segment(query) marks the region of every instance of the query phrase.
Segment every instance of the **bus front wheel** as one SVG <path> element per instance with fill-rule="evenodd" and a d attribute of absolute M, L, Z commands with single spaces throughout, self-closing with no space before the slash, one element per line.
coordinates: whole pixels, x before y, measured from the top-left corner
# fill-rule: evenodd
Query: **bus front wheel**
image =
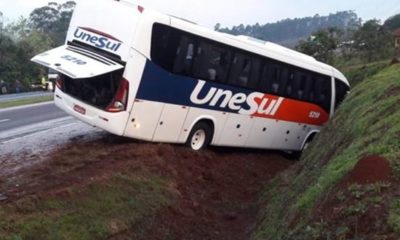
<path fill-rule="evenodd" d="M 204 122 L 198 122 L 193 128 L 190 133 L 186 143 L 190 148 L 196 151 L 204 149 L 209 145 L 212 139 L 212 136 L 213 132 L 212 128 L 208 123 Z"/>

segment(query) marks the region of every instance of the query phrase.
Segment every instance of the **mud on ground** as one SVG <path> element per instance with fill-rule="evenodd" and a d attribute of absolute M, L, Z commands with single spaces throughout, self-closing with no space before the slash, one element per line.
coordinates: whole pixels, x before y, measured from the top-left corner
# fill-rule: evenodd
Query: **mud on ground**
<path fill-rule="evenodd" d="M 56 150 L 33 155 L 28 152 L 4 156 L 0 156 L 0 162 L 10 163 L 10 158 L 14 158 L 20 162 L 29 161 L 35 164 L 25 164 L 15 168 L 11 175 L 3 171 L 0 175 L 0 192 L 8 197 L 1 204 L 10 204 L 21 199 L 33 196 L 38 196 L 42 199 L 51 196 L 62 197 L 69 194 L 66 189 L 79 187 L 83 188 L 89 184 L 105 181 L 118 173 L 138 170 L 165 177 L 170 179 L 169 188 L 175 199 L 174 204 L 168 206 L 161 209 L 137 226 L 131 226 L 129 230 L 115 233 L 109 237 L 113 239 L 129 239 L 140 227 L 143 239 L 248 239 L 250 231 L 255 225 L 259 209 L 258 202 L 259 196 L 266 182 L 295 162 L 285 159 L 280 153 L 268 151 L 222 148 L 214 148 L 201 152 L 194 152 L 181 145 L 160 144 L 143 142 L 117 137 L 108 134 L 104 134 L 91 140 L 79 135 L 73 138 Z"/>

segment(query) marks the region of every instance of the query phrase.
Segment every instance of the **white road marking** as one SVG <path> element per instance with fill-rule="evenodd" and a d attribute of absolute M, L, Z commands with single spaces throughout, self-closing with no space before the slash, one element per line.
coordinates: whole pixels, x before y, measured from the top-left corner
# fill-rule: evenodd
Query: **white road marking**
<path fill-rule="evenodd" d="M 2 123 L 10 121 L 10 119 L 2 119 L 1 121 L 0 119 L 0 123 Z"/>

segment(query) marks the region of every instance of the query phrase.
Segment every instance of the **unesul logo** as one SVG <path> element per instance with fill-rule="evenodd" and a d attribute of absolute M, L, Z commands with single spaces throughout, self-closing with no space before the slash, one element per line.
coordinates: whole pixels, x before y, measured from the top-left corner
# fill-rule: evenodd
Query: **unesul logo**
<path fill-rule="evenodd" d="M 240 114 L 249 115 L 265 115 L 274 116 L 277 112 L 283 102 L 284 98 L 280 97 L 273 98 L 262 93 L 255 92 L 247 95 L 244 93 L 239 93 L 233 94 L 233 92 L 229 90 L 218 89 L 214 87 L 209 88 L 205 87 L 205 81 L 199 81 L 191 94 L 190 98 L 191 102 L 197 105 L 202 105 L 207 104 L 212 107 L 227 108 L 231 110 Z"/>
<path fill-rule="evenodd" d="M 122 44 L 122 42 L 114 37 L 105 33 L 90 28 L 78 27 L 77 27 L 75 31 L 73 37 L 88 44 L 96 47 L 102 49 L 113 52 L 117 52 L 120 47 Z"/>

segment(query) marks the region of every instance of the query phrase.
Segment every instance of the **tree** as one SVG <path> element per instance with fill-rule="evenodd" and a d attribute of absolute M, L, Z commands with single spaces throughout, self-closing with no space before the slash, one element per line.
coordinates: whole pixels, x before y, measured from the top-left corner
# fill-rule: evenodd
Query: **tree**
<path fill-rule="evenodd" d="M 7 36 L 3 36 L 3 40 L 0 44 L 0 78 L 5 81 L 12 85 L 18 80 L 26 86 L 28 86 L 33 76 L 35 76 L 35 68 L 31 62 L 30 64 L 30 54 L 32 51 L 31 46 L 24 44 L 19 43 L 21 42 L 15 42 L 11 37 Z"/>
<path fill-rule="evenodd" d="M 393 45 L 392 36 L 390 32 L 384 27 L 380 24 L 379 20 L 369 20 L 363 24 L 363 25 L 359 30 L 354 33 L 354 49 L 358 51 L 359 55 L 365 60 L 363 61 L 369 62 L 387 57 L 389 57 L 393 52 Z"/>
<path fill-rule="evenodd" d="M 31 28 L 29 25 L 28 19 L 25 18 L 21 16 L 18 20 L 7 25 L 7 26 L 5 29 L 5 34 L 12 38 L 13 40 L 18 41 L 26 37 L 27 37 L 31 30 Z"/>
<path fill-rule="evenodd" d="M 64 41 L 66 33 L 75 3 L 71 1 L 60 5 L 56 3 L 49 3 L 48 6 L 34 10 L 29 19 L 21 18 L 5 27 L 5 32 L 3 39 L 0 43 L 0 78 L 12 85 L 18 80 L 24 84 L 28 88 L 32 82 L 38 79 L 46 70 L 40 67 L 36 64 L 32 63 L 30 60 L 34 55 L 52 48 L 60 44 Z"/>
<path fill-rule="evenodd" d="M 312 17 L 289 19 L 284 19 L 275 23 L 259 24 L 244 26 L 243 24 L 230 28 L 224 28 L 220 26 L 217 30 L 235 35 L 246 35 L 264 40 L 273 42 L 291 47 L 295 46 L 300 40 L 305 39 L 317 31 L 333 27 L 343 30 L 345 33 L 349 30 L 357 30 L 361 25 L 361 19 L 352 11 L 343 11 L 325 16 L 316 15 Z"/>
<path fill-rule="evenodd" d="M 219 31 L 221 27 L 221 25 L 222 24 L 218 23 L 214 26 L 214 30 L 217 31 Z"/>
<path fill-rule="evenodd" d="M 400 14 L 398 14 L 396 15 L 391 17 L 384 22 L 384 27 L 385 27 L 391 31 L 393 31 L 399 28 L 400 28 Z"/>
<path fill-rule="evenodd" d="M 63 43 L 68 29 L 69 23 L 71 19 L 76 3 L 73 1 L 69 1 L 63 4 L 59 4 L 55 2 L 51 2 L 46 6 L 39 8 L 35 9 L 30 15 L 29 21 L 32 26 L 32 28 L 36 30 L 41 33 L 50 35 L 56 44 L 59 45 Z"/>
<path fill-rule="evenodd" d="M 341 37 L 343 36 L 343 31 L 334 27 L 326 29 L 317 31 L 306 40 L 301 41 L 296 47 L 296 51 L 297 50 L 311 56 L 315 57 L 317 60 L 328 63 L 333 63 L 334 52 L 338 47 L 341 41 Z"/>

